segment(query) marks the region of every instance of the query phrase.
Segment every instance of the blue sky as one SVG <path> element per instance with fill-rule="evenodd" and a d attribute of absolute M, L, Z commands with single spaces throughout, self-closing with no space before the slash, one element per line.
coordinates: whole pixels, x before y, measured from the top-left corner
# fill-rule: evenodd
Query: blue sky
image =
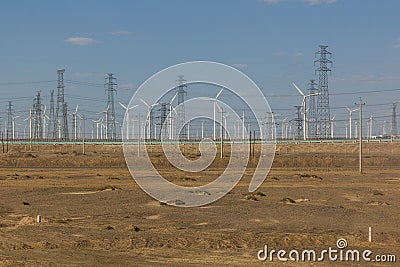
<path fill-rule="evenodd" d="M 2 1 L 0 12 L 0 31 L 2 38 L 0 44 L 0 89 L 2 93 L 0 99 L 1 111 L 4 118 L 5 102 L 23 96 L 33 98 L 37 89 L 41 90 L 45 96 L 56 87 L 56 83 L 5 85 L 10 82 L 23 82 L 56 80 L 56 69 L 66 68 L 65 79 L 102 84 L 106 73 L 115 73 L 120 89 L 116 98 L 125 102 L 131 97 L 134 87 L 138 86 L 152 74 L 168 66 L 187 61 L 198 60 L 211 60 L 235 66 L 253 79 L 267 96 L 273 94 L 294 95 L 286 98 L 269 98 L 272 108 L 278 110 L 282 105 L 290 109 L 301 101 L 290 82 L 295 81 L 304 89 L 309 79 L 315 78 L 314 55 L 320 44 L 330 45 L 328 50 L 332 52 L 334 64 L 330 78 L 330 93 L 336 93 L 381 90 L 390 90 L 400 88 L 400 36 L 398 12 L 400 8 L 400 0 L 252 0 L 186 1 L 182 0 L 88 1 Z M 67 84 L 66 94 L 105 99 L 104 90 L 100 87 Z M 332 112 L 345 119 L 348 111 L 338 108 L 356 102 L 360 94 L 350 95 L 333 95 L 331 99 Z M 367 106 L 388 103 L 394 100 L 400 100 L 400 90 L 387 93 L 363 94 Z M 370 106 L 370 112 L 382 117 L 390 115 L 390 106 Z M 15 101 L 15 110 L 27 110 L 25 103 Z M 99 102 L 88 109 L 95 110 Z M 294 114 L 294 110 L 280 113 Z"/>

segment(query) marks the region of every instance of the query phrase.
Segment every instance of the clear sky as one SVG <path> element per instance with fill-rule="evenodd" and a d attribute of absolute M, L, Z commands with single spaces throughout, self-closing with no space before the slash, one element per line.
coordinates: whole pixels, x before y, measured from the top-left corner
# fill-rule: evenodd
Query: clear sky
<path fill-rule="evenodd" d="M 330 78 L 330 93 L 334 94 L 331 99 L 332 113 L 344 120 L 348 117 L 343 105 L 353 105 L 361 94 L 370 108 L 377 121 L 390 120 L 390 106 L 380 105 L 400 99 L 400 91 L 391 89 L 400 89 L 400 0 L 205 0 L 197 1 L 171 0 L 101 1 L 97 0 L 75 1 L 11 1 L 3 0 L 0 11 L 0 62 L 1 118 L 5 116 L 6 101 L 13 100 L 16 111 L 25 111 L 29 109 L 23 100 L 18 102 L 19 97 L 33 98 L 37 90 L 42 90 L 45 98 L 57 83 L 31 83 L 37 81 L 56 80 L 56 69 L 66 68 L 65 80 L 103 84 L 106 73 L 111 72 L 118 78 L 119 90 L 117 98 L 127 103 L 135 88 L 154 73 L 168 66 L 187 61 L 206 60 L 221 62 L 238 68 L 252 78 L 266 95 L 294 95 L 282 98 L 272 97 L 268 99 L 273 109 L 288 116 L 294 116 L 294 106 L 302 101 L 290 83 L 295 80 L 304 90 L 309 79 L 315 78 L 314 55 L 320 44 L 330 45 L 328 50 L 332 52 L 334 64 Z M 66 95 L 92 97 L 99 100 L 106 98 L 103 87 L 69 83 L 66 87 Z M 339 95 L 344 92 L 357 92 L 371 90 L 388 90 L 380 93 Z M 88 109 L 92 111 L 104 109 L 105 103 L 95 102 Z M 11 82 L 29 82 L 22 85 L 6 85 Z M 74 104 L 78 99 L 72 98 L 68 101 Z M 282 106 L 288 109 L 279 111 Z"/>

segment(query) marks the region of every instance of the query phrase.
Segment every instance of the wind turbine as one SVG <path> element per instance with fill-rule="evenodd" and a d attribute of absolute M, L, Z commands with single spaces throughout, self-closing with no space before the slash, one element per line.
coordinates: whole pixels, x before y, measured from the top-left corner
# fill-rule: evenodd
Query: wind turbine
<path fill-rule="evenodd" d="M 386 135 L 386 122 L 387 124 L 386 120 L 385 120 L 382 125 L 382 137 L 385 137 Z"/>
<path fill-rule="evenodd" d="M 77 138 L 77 117 L 78 107 L 78 103 L 76 106 L 75 112 L 70 115 L 72 115 L 73 123 L 72 121 L 73 125 L 73 134 L 74 136 L 73 137 L 75 141 Z"/>
<path fill-rule="evenodd" d="M 227 129 L 227 118 L 229 115 L 229 113 L 226 113 L 224 117 L 223 115 L 224 122 L 223 120 L 225 130 L 224 131 L 224 139 L 228 138 L 227 137 L 228 130 Z"/>
<path fill-rule="evenodd" d="M 216 108 L 218 104 L 217 105 L 217 100 L 218 98 L 221 94 L 224 88 L 220 88 L 222 89 L 219 91 L 214 99 L 211 99 L 214 101 L 213 110 L 213 138 L 215 141 L 216 137 Z"/>
<path fill-rule="evenodd" d="M 104 113 L 106 117 L 105 132 L 105 138 L 108 139 L 108 118 L 109 120 L 108 115 L 110 106 L 109 104 L 105 110 L 98 113 L 97 114 L 99 115 Z M 101 134 L 102 139 L 103 138 L 103 134 Z M 103 123 L 102 124 L 103 126 Z"/>
<path fill-rule="evenodd" d="M 353 112 L 358 110 L 358 108 L 354 109 L 350 109 L 349 107 L 345 106 L 345 107 L 349 112 L 349 139 L 352 139 L 352 114 Z"/>
<path fill-rule="evenodd" d="M 305 95 L 299 87 L 293 82 L 292 83 L 293 85 L 297 90 L 303 97 L 302 103 L 303 111 L 303 122 L 304 120 L 303 129 L 303 137 L 305 141 L 307 138 L 307 133 L 308 135 L 307 128 L 308 128 L 307 125 L 307 98 L 310 97 L 315 96 L 320 94 L 318 93 L 314 93 L 306 95 Z"/>
<path fill-rule="evenodd" d="M 357 140 L 358 136 L 358 121 L 355 121 L 355 137 Z"/>
<path fill-rule="evenodd" d="M 102 119 L 102 118 L 98 119 L 97 121 L 92 119 L 92 122 L 95 123 L 96 123 L 96 139 L 99 139 L 99 125 L 101 125 Z"/>
<path fill-rule="evenodd" d="M 23 120 L 25 121 L 29 119 L 29 137 L 31 140 L 33 136 L 32 135 L 33 125 L 32 121 L 33 117 L 33 113 L 31 108 L 29 114 L 30 114 L 29 117 L 28 117 L 25 119 Z"/>
<path fill-rule="evenodd" d="M 152 117 L 151 115 L 153 107 L 158 105 L 159 104 L 155 103 L 151 105 L 150 105 L 142 99 L 140 99 L 147 107 L 148 108 L 147 115 L 147 139 L 150 139 L 151 135 L 151 129 Z"/>
<path fill-rule="evenodd" d="M 373 123 L 373 119 L 374 121 L 373 116 L 371 113 L 370 116 L 368 123 L 369 131 L 368 130 L 369 134 L 369 139 L 372 139 L 372 135 Z"/>
<path fill-rule="evenodd" d="M 15 126 L 16 122 L 15 124 L 15 119 L 21 117 L 19 116 L 12 116 L 12 138 L 15 139 L 15 128 L 16 128 Z"/>
<path fill-rule="evenodd" d="M 126 123 L 127 121 L 126 130 L 126 139 L 129 140 L 129 126 L 130 120 L 129 115 L 130 117 L 130 113 L 129 111 L 134 109 L 135 108 L 139 106 L 140 105 L 135 105 L 131 107 L 128 107 L 123 104 L 120 101 L 119 104 L 126 112 Z M 134 133 L 134 120 L 132 123 L 132 133 Z"/>
<path fill-rule="evenodd" d="M 43 133 L 43 139 L 46 139 L 46 119 L 50 120 L 48 116 L 46 114 L 46 105 L 44 105 L 44 111 L 42 117 L 43 115 L 43 127 L 42 125 L 43 129 L 42 131 Z"/>
<path fill-rule="evenodd" d="M 172 110 L 177 116 L 177 112 L 176 110 L 173 106 L 172 104 L 177 96 L 179 92 L 179 90 L 178 90 L 173 97 L 169 103 L 170 108 L 169 113 L 169 121 L 170 119 L 169 126 L 169 138 L 172 140 L 174 136 L 173 137 L 174 131 L 173 121 Z"/>
<path fill-rule="evenodd" d="M 334 136 L 334 127 L 336 124 L 334 121 L 334 120 L 336 116 L 336 113 L 331 120 L 331 137 L 333 140 Z"/>

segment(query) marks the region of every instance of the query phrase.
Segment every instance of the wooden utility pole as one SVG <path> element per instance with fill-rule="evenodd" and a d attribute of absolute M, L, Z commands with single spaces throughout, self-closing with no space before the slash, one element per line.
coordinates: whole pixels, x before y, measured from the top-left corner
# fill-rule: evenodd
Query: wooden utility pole
<path fill-rule="evenodd" d="M 362 98 L 360 96 L 359 109 L 360 114 L 359 137 L 359 172 L 362 173 L 363 171 L 362 156 L 363 158 L 363 149 L 362 151 L 363 146 L 362 141 L 363 143 L 363 126 L 362 121 L 363 123 L 362 112 L 362 107 L 366 104 L 362 102 Z"/>

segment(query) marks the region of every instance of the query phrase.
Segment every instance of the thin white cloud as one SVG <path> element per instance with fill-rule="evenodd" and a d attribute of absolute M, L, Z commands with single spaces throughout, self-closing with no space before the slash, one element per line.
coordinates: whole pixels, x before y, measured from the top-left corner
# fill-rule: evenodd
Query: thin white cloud
<path fill-rule="evenodd" d="M 232 65 L 239 68 L 246 68 L 249 66 L 247 64 L 241 63 L 236 63 Z"/>
<path fill-rule="evenodd" d="M 94 42 L 95 41 L 91 38 L 83 37 L 70 37 L 65 40 L 66 43 L 69 43 L 74 45 L 78 45 L 85 46 L 90 44 Z"/>
<path fill-rule="evenodd" d="M 291 56 L 298 57 L 303 56 L 303 53 L 299 52 L 295 53 Z"/>
<path fill-rule="evenodd" d="M 332 4 L 337 2 L 339 0 L 261 0 L 262 2 L 270 4 L 275 4 L 283 2 L 302 2 L 306 3 L 310 5 L 327 4 Z"/>
<path fill-rule="evenodd" d="M 397 49 L 400 48 L 400 44 L 395 44 L 397 45 L 393 45 L 393 48 Z"/>
<path fill-rule="evenodd" d="M 133 32 L 121 30 L 122 31 L 115 31 L 109 33 L 112 35 L 132 35 L 133 33 Z"/>

